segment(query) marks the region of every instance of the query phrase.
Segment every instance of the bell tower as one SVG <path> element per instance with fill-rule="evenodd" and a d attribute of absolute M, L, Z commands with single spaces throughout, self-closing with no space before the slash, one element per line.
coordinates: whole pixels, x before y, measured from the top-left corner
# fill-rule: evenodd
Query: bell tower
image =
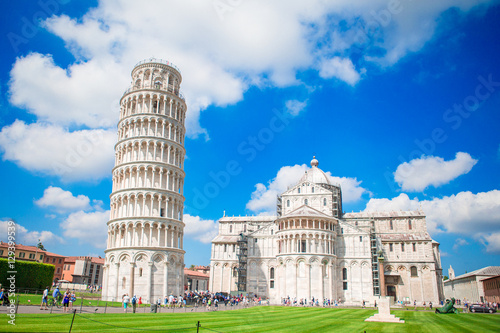
<path fill-rule="evenodd" d="M 124 294 L 140 296 L 147 303 L 170 294 L 177 295 L 183 294 L 184 268 L 183 232 L 183 206 L 184 202 L 183 187 L 185 174 L 183 170 L 185 154 L 184 149 L 186 105 L 184 98 L 180 92 L 181 75 L 179 69 L 168 61 L 152 58 L 139 62 L 133 69 L 131 86 L 123 95 L 120 101 L 120 115 L 117 128 L 118 140 L 115 146 L 115 166 L 112 172 L 113 185 L 110 200 L 110 219 L 108 223 L 108 234 L 104 273 L 102 299 L 120 301 Z"/>

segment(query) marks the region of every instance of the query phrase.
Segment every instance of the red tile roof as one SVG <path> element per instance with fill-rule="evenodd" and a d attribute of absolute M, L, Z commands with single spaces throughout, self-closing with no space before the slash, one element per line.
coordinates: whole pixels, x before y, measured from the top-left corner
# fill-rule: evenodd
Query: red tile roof
<path fill-rule="evenodd" d="M 190 269 L 185 268 L 184 271 L 184 275 L 200 277 L 200 278 L 204 278 L 209 279 L 209 276 L 201 272 L 189 270 Z"/>
<path fill-rule="evenodd" d="M 16 251 L 17 250 L 34 251 L 35 252 L 45 253 L 45 251 L 39 249 L 35 246 L 27 246 L 20 244 L 16 244 L 15 247 Z M 0 242 L 0 247 L 4 248 L 8 248 L 9 246 L 7 242 Z"/>
<path fill-rule="evenodd" d="M 47 256 L 55 257 L 59 257 L 66 258 L 66 256 L 53 253 L 45 251 L 41 251 L 46 253 L 44 254 Z"/>

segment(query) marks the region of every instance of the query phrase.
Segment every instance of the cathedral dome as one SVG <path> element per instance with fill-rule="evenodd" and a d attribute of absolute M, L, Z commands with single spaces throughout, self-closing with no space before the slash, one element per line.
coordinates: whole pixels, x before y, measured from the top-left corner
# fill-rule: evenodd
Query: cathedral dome
<path fill-rule="evenodd" d="M 318 161 L 314 156 L 312 161 L 311 159 L 311 169 L 305 172 L 305 173 L 302 178 L 301 177 L 300 183 L 305 182 L 307 182 L 319 184 L 323 183 L 326 184 L 331 184 L 327 176 L 322 170 L 318 168 L 319 161 L 318 163 Z"/>

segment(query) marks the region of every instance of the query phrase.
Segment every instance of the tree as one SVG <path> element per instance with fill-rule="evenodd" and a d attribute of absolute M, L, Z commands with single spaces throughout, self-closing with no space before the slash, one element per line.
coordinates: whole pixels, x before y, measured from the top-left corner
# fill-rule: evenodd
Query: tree
<path fill-rule="evenodd" d="M 195 265 L 193 264 L 192 264 L 189 269 L 190 270 L 194 270 L 195 269 Z"/>

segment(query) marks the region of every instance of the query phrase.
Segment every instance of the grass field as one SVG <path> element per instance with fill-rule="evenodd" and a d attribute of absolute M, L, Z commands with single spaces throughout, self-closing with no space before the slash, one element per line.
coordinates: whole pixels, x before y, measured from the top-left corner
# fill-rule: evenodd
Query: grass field
<path fill-rule="evenodd" d="M 167 314 L 145 314 L 141 313 L 131 314 L 88 314 L 76 315 L 72 332 L 137 332 L 141 331 L 186 332 L 196 332 L 196 323 L 200 321 L 200 332 L 347 332 L 500 332 L 500 315 L 492 314 L 460 314 L 438 315 L 431 312 L 395 310 L 391 312 L 406 321 L 406 324 L 399 324 L 364 322 L 365 319 L 377 312 L 372 309 L 287 308 L 283 307 L 263 306 L 240 310 L 199 313 Z M 16 318 L 16 326 L 7 324 L 8 317 L 3 315 L 0 324 L 0 332 L 68 332 L 73 314 L 58 315 L 40 314 L 19 314 Z"/>

